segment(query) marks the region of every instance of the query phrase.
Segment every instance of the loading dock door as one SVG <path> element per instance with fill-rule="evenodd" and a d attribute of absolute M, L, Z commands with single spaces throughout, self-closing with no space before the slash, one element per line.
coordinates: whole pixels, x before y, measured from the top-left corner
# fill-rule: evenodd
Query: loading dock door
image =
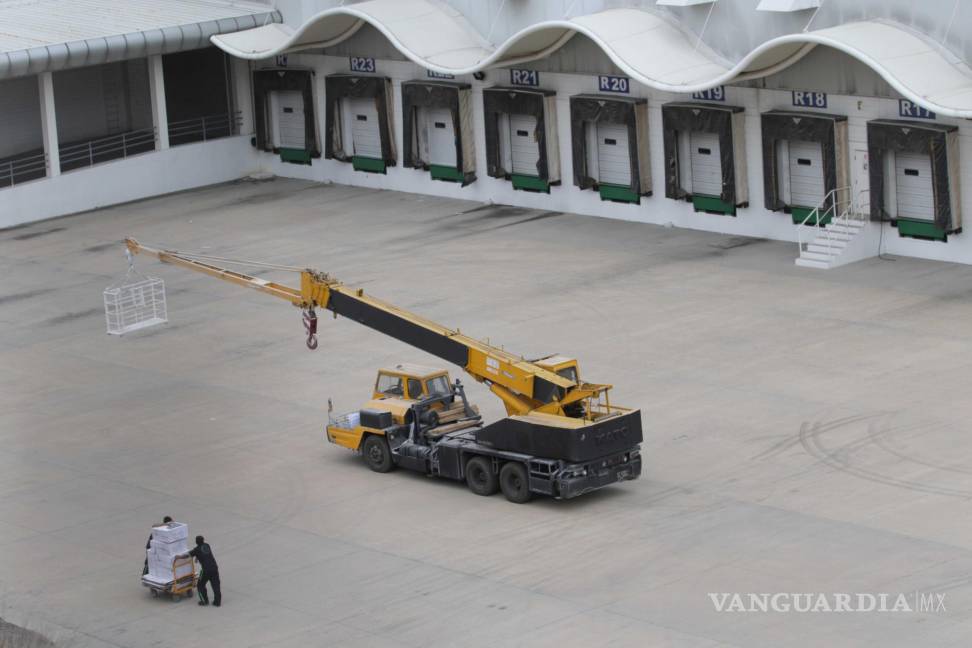
<path fill-rule="evenodd" d="M 895 181 L 897 213 L 898 218 L 912 219 L 934 221 L 934 204 L 930 155 L 920 154 L 897 152 L 895 156 Z"/>
<path fill-rule="evenodd" d="M 719 137 L 717 133 L 694 131 L 690 135 L 690 158 L 692 185 L 693 194 L 716 197 L 722 196 L 722 178 L 721 155 Z"/>
<path fill-rule="evenodd" d="M 512 173 L 526 176 L 538 177 L 539 147 L 536 133 L 537 123 L 536 117 L 529 115 L 513 114 L 509 116 L 510 124 L 511 149 L 512 165 Z"/>
<path fill-rule="evenodd" d="M 822 144 L 818 142 L 798 141 L 788 141 L 789 154 L 790 206 L 813 209 L 822 202 L 826 194 L 825 187 L 823 165 Z"/>
<path fill-rule="evenodd" d="M 626 125 L 610 123 L 597 123 L 597 144 L 598 178 L 599 183 L 626 186 L 631 184 L 631 164 L 629 152 L 629 142 L 628 129 Z"/>
<path fill-rule="evenodd" d="M 299 91 L 272 91 L 270 97 L 273 118 L 272 129 L 274 140 L 274 147 L 280 149 L 289 149 L 302 150 L 306 149 L 305 140 L 305 122 L 303 94 Z"/>
<path fill-rule="evenodd" d="M 458 165 L 456 158 L 457 151 L 452 111 L 446 108 L 428 108 L 427 113 L 428 119 L 429 159 L 430 165 L 443 166 L 457 169 Z"/>
<path fill-rule="evenodd" d="M 374 98 L 350 98 L 348 102 L 354 156 L 375 159 L 382 159 L 382 149 L 378 113 Z"/>

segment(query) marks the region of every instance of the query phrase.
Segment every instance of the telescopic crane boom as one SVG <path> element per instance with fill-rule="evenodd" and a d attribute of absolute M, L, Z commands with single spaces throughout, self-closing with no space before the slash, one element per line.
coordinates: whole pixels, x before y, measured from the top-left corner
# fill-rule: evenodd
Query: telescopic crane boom
<path fill-rule="evenodd" d="M 611 385 L 580 382 L 576 360 L 558 355 L 530 361 L 444 326 L 366 294 L 362 289 L 347 286 L 325 273 L 311 269 L 293 270 L 300 273 L 300 288 L 287 286 L 207 263 L 202 255 L 152 248 L 128 237 L 125 244 L 133 254 L 147 253 L 162 261 L 262 292 L 289 302 L 303 311 L 309 347 L 316 348 L 316 309 L 322 308 L 365 325 L 461 367 L 476 380 L 487 385 L 503 402 L 509 415 L 523 415 L 533 412 L 591 420 L 610 414 L 612 410 L 608 396 Z M 613 408 L 619 413 L 629 411 L 622 408 Z"/>

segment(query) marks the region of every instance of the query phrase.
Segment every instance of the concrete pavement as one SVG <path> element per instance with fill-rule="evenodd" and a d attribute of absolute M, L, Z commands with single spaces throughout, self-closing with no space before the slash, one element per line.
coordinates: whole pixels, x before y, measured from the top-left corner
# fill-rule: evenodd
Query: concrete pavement
<path fill-rule="evenodd" d="M 972 267 L 904 259 L 872 260 L 825 272 L 794 268 L 795 245 L 571 215 L 288 180 L 212 187 L 0 232 L 0 616 L 71 646 L 734 646 L 965 646 L 972 629 L 972 446 L 968 422 L 972 417 Z M 321 349 L 307 352 L 298 311 L 268 297 L 138 257 L 139 271 L 166 279 L 170 323 L 121 338 L 106 336 L 101 291 L 126 271 L 120 240 L 128 235 L 177 249 L 316 267 L 379 296 L 527 356 L 558 352 L 579 357 L 584 378 L 613 383 L 616 402 L 642 408 L 645 426 L 644 477 L 567 503 L 539 499 L 523 507 L 404 471 L 374 475 L 350 454 L 321 440 L 329 396 L 339 411 L 355 408 L 368 396 L 377 368 L 405 361 L 442 365 L 441 361 L 345 320 L 321 319 Z M 220 610 L 152 599 L 138 582 L 148 526 L 168 514 L 206 536 L 220 562 L 225 604 Z M 708 593 L 908 593 L 945 594 L 946 610 L 927 612 L 717 612 Z M 497 399 L 474 383 L 468 393 L 490 419 L 502 415 Z"/>

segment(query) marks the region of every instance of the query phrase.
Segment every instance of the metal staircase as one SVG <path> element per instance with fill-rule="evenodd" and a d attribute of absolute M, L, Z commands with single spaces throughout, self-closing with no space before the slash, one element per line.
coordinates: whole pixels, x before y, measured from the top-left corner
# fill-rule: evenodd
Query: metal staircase
<path fill-rule="evenodd" d="M 798 266 L 822 269 L 827 269 L 877 255 L 876 242 L 872 241 L 873 228 L 869 227 L 868 210 L 862 207 L 867 204 L 868 192 L 863 190 L 853 195 L 850 188 L 839 188 L 829 192 L 818 206 L 812 210 L 802 222 L 796 225 L 799 255 L 795 262 Z"/>

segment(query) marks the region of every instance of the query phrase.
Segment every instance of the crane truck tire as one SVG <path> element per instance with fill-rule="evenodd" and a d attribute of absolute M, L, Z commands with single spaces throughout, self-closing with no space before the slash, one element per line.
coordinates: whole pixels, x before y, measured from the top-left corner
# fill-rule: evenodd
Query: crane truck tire
<path fill-rule="evenodd" d="M 500 471 L 499 478 L 500 488 L 505 496 L 510 502 L 517 503 L 524 503 L 530 500 L 532 496 L 529 486 L 528 474 L 526 468 L 520 463 L 512 461 L 504 464 Z"/>
<path fill-rule="evenodd" d="M 372 434 L 367 437 L 363 445 L 362 450 L 365 460 L 369 468 L 373 471 L 383 473 L 388 472 L 393 468 L 393 463 L 391 453 L 387 441 L 384 437 Z"/>
<path fill-rule="evenodd" d="M 465 470 L 466 482 L 471 492 L 478 495 L 485 496 L 489 496 L 495 494 L 499 489 L 499 481 L 497 476 L 492 467 L 492 461 L 484 457 L 478 456 L 472 458 L 467 462 Z"/>

